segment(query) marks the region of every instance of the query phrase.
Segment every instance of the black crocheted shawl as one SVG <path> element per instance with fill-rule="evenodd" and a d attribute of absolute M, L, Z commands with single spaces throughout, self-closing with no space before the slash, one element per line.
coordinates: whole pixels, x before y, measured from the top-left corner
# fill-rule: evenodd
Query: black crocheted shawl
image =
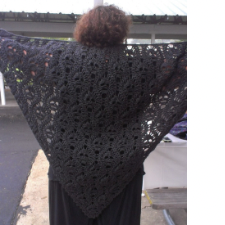
<path fill-rule="evenodd" d="M 103 48 L 87 47 L 75 42 L 71 42 L 31 38 L 15 35 L 0 29 L 0 68 L 32 131 L 46 155 L 55 174 L 66 191 L 87 216 L 91 218 L 96 218 L 129 183 L 146 158 L 173 126 L 185 113 L 187 102 L 187 76 L 186 68 L 187 62 L 186 53 L 187 43 L 159 44 L 147 44 L 141 45 L 129 44 Z"/>

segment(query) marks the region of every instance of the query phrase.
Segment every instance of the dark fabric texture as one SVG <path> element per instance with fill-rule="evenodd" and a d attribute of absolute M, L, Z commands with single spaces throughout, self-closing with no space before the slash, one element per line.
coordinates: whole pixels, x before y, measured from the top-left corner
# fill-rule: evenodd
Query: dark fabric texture
<path fill-rule="evenodd" d="M 70 42 L 30 38 L 15 35 L 0 29 L 0 68 L 31 129 L 47 157 L 56 176 L 67 193 L 88 217 L 95 218 L 118 196 L 133 178 L 145 159 L 155 148 L 160 141 L 170 130 L 177 121 L 185 113 L 187 105 L 187 43 L 140 45 L 120 45 L 102 48 L 84 46 L 76 42 Z"/>
<path fill-rule="evenodd" d="M 58 181 L 49 180 L 49 213 L 50 225 L 114 225 L 140 225 L 141 203 L 142 183 L 143 173 L 143 169 L 139 169 L 137 173 L 131 182 L 125 188 L 111 203 L 108 207 L 104 209 L 100 215 L 96 219 L 89 218 L 83 213 L 81 209 L 77 206 L 69 195 L 65 191 L 62 187 Z"/>
<path fill-rule="evenodd" d="M 55 176 L 53 171 L 51 167 L 51 165 L 49 166 L 48 177 L 50 181 L 59 181 L 57 177 L 58 176 Z"/>

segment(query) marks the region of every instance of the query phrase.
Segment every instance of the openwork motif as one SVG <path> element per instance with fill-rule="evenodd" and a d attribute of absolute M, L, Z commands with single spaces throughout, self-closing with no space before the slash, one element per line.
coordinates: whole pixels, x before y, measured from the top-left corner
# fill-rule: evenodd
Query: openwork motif
<path fill-rule="evenodd" d="M 177 121 L 182 117 L 186 110 L 187 89 L 186 72 L 187 61 L 186 56 L 186 43 L 143 45 L 120 45 L 115 47 L 105 48 L 86 47 L 74 42 L 55 41 L 18 36 L 0 29 L 0 68 L 30 127 L 47 157 L 57 178 L 74 201 L 88 217 L 94 218 L 98 216 L 125 187 L 132 179 L 144 160 L 160 141 L 170 130 Z"/>

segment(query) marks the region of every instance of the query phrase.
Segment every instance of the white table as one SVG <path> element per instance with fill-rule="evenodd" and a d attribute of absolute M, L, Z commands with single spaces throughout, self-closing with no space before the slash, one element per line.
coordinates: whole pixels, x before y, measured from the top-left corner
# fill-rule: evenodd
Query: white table
<path fill-rule="evenodd" d="M 177 138 L 170 134 L 166 134 L 167 137 L 173 141 L 169 143 L 163 142 L 159 143 L 155 150 L 147 157 L 144 163 L 144 169 L 146 174 L 144 176 L 143 189 L 150 189 L 154 188 L 163 187 L 178 188 L 187 187 L 187 141 Z"/>

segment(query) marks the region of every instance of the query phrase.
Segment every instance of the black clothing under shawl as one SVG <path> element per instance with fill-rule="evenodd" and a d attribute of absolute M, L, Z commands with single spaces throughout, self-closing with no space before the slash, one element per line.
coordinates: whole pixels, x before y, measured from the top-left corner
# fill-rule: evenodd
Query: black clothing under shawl
<path fill-rule="evenodd" d="M 95 218 L 90 218 L 85 215 L 80 208 L 76 205 L 72 199 L 64 190 L 58 181 L 49 180 L 49 217 L 50 225 L 140 225 L 141 205 L 142 181 L 143 173 L 143 168 L 140 168 L 130 183 L 123 190 L 119 195 L 115 197 L 109 205 Z"/>
<path fill-rule="evenodd" d="M 95 218 L 118 196 L 134 177 L 138 170 L 149 153 L 153 151 L 162 138 L 185 113 L 187 104 L 187 73 L 186 69 L 187 63 L 186 53 L 187 43 L 139 45 L 132 44 L 101 48 L 84 46 L 76 42 L 69 42 L 31 38 L 15 35 L 0 29 L 0 68 L 30 127 L 49 160 L 52 170 L 64 189 L 73 200 L 89 218 Z"/>

